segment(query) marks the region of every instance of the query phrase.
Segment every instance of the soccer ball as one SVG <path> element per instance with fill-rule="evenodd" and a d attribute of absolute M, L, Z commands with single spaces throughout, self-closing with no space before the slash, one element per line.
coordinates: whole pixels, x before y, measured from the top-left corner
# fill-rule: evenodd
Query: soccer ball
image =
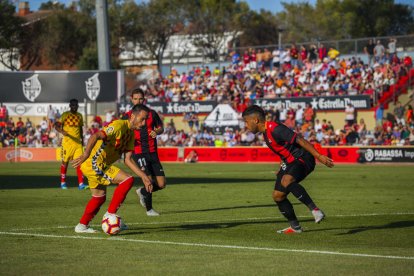
<path fill-rule="evenodd" d="M 105 214 L 102 221 L 102 228 L 103 232 L 109 235 L 114 235 L 118 234 L 121 230 L 121 217 L 115 214 Z"/>

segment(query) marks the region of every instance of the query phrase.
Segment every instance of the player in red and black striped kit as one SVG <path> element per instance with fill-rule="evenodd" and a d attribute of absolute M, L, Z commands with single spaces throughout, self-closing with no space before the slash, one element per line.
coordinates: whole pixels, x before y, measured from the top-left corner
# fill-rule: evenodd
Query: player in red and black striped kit
<path fill-rule="evenodd" d="M 275 153 L 281 157 L 282 163 L 276 178 L 275 187 L 273 193 L 273 198 L 277 205 L 280 211 L 290 223 L 290 227 L 277 231 L 279 233 L 288 234 L 301 233 L 303 230 L 299 223 L 294 211 L 293 207 L 287 197 L 288 193 L 292 193 L 295 197 L 309 208 L 317 223 L 323 220 L 325 216 L 323 212 L 317 207 L 303 186 L 298 184 L 304 179 L 315 169 L 315 158 L 328 167 L 334 167 L 333 160 L 319 153 L 310 143 L 280 122 L 270 122 L 265 120 L 265 113 L 263 109 L 256 105 L 252 105 L 243 112 L 242 116 L 246 125 L 247 129 L 254 133 L 263 133 L 264 139 L 268 147 Z"/>
<path fill-rule="evenodd" d="M 153 193 L 166 187 L 166 180 L 163 168 L 160 162 L 157 151 L 157 143 L 156 136 L 162 134 L 164 130 L 162 121 L 159 116 L 154 110 L 150 110 L 148 118 L 146 121 L 146 127 L 135 131 L 135 148 L 132 157 L 140 168 L 149 176 L 153 183 Z M 148 192 L 145 188 L 140 188 L 135 191 L 139 197 L 141 205 L 145 208 L 148 216 L 157 216 L 160 214 L 152 208 L 152 193 Z M 139 104 L 143 104 L 145 100 L 145 93 L 139 88 L 132 91 L 131 96 L 131 101 L 133 105 Z M 124 119 L 130 118 L 130 112 L 126 112 Z"/>

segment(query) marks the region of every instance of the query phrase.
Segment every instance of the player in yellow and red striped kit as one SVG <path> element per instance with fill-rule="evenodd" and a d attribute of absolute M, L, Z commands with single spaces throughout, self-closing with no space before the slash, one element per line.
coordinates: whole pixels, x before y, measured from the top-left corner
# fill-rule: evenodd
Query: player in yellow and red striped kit
<path fill-rule="evenodd" d="M 83 151 L 83 118 L 81 114 L 77 112 L 78 108 L 78 99 L 71 99 L 69 104 L 70 110 L 63 113 L 59 121 L 55 125 L 55 129 L 63 135 L 61 157 L 62 157 L 61 170 L 61 189 L 67 189 L 66 180 L 66 176 L 68 164 L 69 161 L 77 158 L 82 155 Z M 86 189 L 89 187 L 83 183 L 83 176 L 80 168 L 76 168 L 78 179 L 78 189 L 81 190 Z"/>

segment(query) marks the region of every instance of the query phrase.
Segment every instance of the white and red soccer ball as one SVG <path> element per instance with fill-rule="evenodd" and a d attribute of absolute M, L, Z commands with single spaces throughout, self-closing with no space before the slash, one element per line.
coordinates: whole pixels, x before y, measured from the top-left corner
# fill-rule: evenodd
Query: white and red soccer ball
<path fill-rule="evenodd" d="M 109 235 L 114 235 L 118 234 L 121 230 L 121 226 L 122 222 L 121 217 L 115 214 L 105 214 L 102 221 L 102 228 L 103 232 Z"/>

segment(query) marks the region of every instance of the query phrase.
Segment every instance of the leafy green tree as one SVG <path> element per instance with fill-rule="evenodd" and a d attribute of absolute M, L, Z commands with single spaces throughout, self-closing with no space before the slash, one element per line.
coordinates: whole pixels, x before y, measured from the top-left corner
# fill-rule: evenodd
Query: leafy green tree
<path fill-rule="evenodd" d="M 137 5 L 130 1 L 125 3 L 121 10 L 122 26 L 121 31 L 125 38 L 125 42 L 132 42 L 133 45 L 137 45 L 143 52 L 145 57 L 157 60 L 157 66 L 160 71 L 164 54 L 169 41 L 172 36 L 179 33 L 183 30 L 185 22 L 185 11 L 182 4 L 185 1 L 175 0 L 154 0 L 147 2 L 143 2 Z"/>
<path fill-rule="evenodd" d="M 52 1 L 48 0 L 50 1 L 41 4 L 39 8 L 39 10 L 63 10 L 65 7 L 65 5 L 56 1 Z"/>
<path fill-rule="evenodd" d="M 249 19 L 249 8 L 246 2 L 229 0 L 198 0 L 191 2 L 193 3 L 189 6 L 188 15 L 190 23 L 188 31 L 194 41 L 195 46 L 199 48 L 204 54 L 206 56 L 213 60 L 217 60 L 220 48 L 226 47 L 225 43 L 228 38 L 236 39 L 241 33 L 240 23 Z"/>
<path fill-rule="evenodd" d="M 290 41 L 294 41 L 333 40 L 348 38 L 370 37 L 394 35 L 403 35 L 414 31 L 413 25 L 414 19 L 413 7 L 402 4 L 397 4 L 392 0 L 318 0 L 314 6 L 306 2 L 294 3 L 283 3 L 284 11 L 276 15 L 279 22 L 284 22 L 287 28 L 286 39 Z"/>
<path fill-rule="evenodd" d="M 18 70 L 17 65 L 15 61 L 19 59 L 19 48 L 21 47 L 24 35 L 23 29 L 21 27 L 24 23 L 24 19 L 14 16 L 15 11 L 15 7 L 7 0 L 0 0 L 0 63 L 11 70 Z"/>
<path fill-rule="evenodd" d="M 275 15 L 268 11 L 261 10 L 259 13 L 255 11 L 249 11 L 243 19 L 243 21 L 239 22 L 240 29 L 242 33 L 239 38 L 240 46 L 244 46 L 267 45 L 276 44 L 278 40 L 278 29 L 279 25 L 275 16 Z"/>

